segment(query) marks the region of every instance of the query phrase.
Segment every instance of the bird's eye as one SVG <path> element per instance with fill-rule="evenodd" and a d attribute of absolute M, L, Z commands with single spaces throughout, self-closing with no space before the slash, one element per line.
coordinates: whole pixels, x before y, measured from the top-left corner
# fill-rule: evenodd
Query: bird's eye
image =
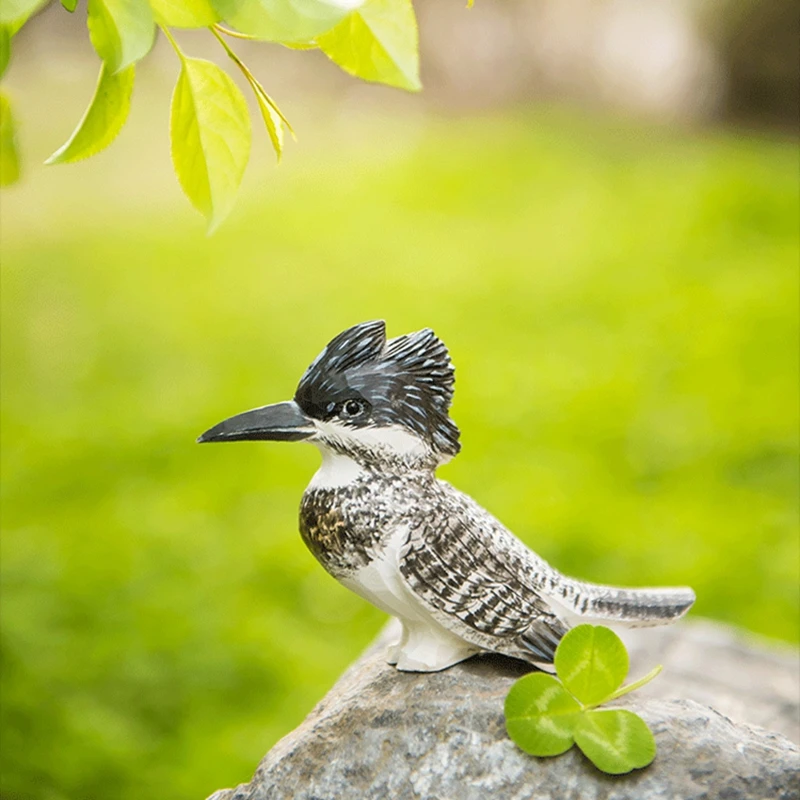
<path fill-rule="evenodd" d="M 362 413 L 365 409 L 365 404 L 362 400 L 351 399 L 343 402 L 341 416 L 349 418 L 355 417 Z"/>

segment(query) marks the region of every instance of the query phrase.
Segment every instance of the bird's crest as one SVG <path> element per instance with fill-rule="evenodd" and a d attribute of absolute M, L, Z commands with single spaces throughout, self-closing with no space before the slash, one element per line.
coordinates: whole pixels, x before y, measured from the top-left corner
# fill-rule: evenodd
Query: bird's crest
<path fill-rule="evenodd" d="M 342 332 L 331 341 L 309 367 L 300 382 L 294 399 L 312 416 L 325 420 L 328 408 L 355 395 L 369 402 L 371 409 L 368 425 L 401 425 L 425 439 L 434 450 L 443 455 L 454 456 L 459 450 L 459 431 L 448 415 L 454 391 L 454 370 L 445 344 L 428 328 L 386 341 L 385 321 L 379 320 L 359 324 Z"/>

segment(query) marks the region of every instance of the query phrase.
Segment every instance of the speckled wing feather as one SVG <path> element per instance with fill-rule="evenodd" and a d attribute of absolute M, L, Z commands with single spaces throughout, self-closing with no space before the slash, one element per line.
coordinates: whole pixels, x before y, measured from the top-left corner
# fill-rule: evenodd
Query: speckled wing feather
<path fill-rule="evenodd" d="M 568 628 L 556 615 L 537 588 L 537 568 L 541 568 L 543 581 L 552 570 L 487 513 L 467 497 L 439 481 L 441 494 L 440 501 L 425 508 L 427 513 L 414 518 L 407 540 L 400 553 L 399 567 L 406 584 L 440 624 L 478 646 L 540 663 L 551 663 L 556 646 Z"/>

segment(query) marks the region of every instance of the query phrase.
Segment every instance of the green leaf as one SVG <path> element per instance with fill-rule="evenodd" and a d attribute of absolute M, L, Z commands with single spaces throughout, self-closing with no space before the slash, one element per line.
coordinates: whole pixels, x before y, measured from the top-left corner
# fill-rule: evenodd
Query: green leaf
<path fill-rule="evenodd" d="M 244 74 L 254 92 L 269 136 L 279 163 L 282 155 L 284 136 L 283 126 L 285 126 L 294 137 L 294 132 L 289 122 L 275 102 L 265 90 L 259 81 L 249 71 Z"/>
<path fill-rule="evenodd" d="M 90 38 L 95 50 L 107 65 L 111 72 L 116 72 L 139 60 L 148 53 L 153 43 L 155 32 L 155 25 L 151 9 L 146 0 L 88 0 L 88 25 Z"/>
<path fill-rule="evenodd" d="M 284 133 L 283 129 L 284 119 L 275 105 L 266 93 L 255 91 L 256 98 L 269 136 L 278 161 L 280 161 L 283 149 Z"/>
<path fill-rule="evenodd" d="M 364 0 L 212 0 L 222 18 L 241 32 L 266 40 L 287 43 L 304 43 L 329 30 Z"/>
<path fill-rule="evenodd" d="M 10 59 L 11 35 L 8 26 L 4 25 L 0 25 L 0 78 L 4 74 Z"/>
<path fill-rule="evenodd" d="M 304 51 L 318 49 L 317 43 L 313 40 L 306 42 L 280 42 L 283 46 L 289 49 L 300 51 Z"/>
<path fill-rule="evenodd" d="M 626 648 L 617 635 L 607 627 L 584 624 L 571 629 L 559 643 L 554 660 L 557 674 L 566 688 L 586 706 L 601 703 L 622 684 L 629 669 L 629 661 Z"/>
<path fill-rule="evenodd" d="M 0 94 L 0 186 L 7 186 L 16 182 L 20 175 L 20 163 L 16 137 L 16 128 L 9 101 L 4 94 Z"/>
<path fill-rule="evenodd" d="M 587 711 L 581 714 L 574 732 L 575 741 L 587 757 L 602 771 L 612 774 L 620 774 L 644 767 L 652 762 L 656 753 L 656 745 L 654 737 L 645 722 L 637 715 L 630 710 Z"/>
<path fill-rule="evenodd" d="M 77 6 L 78 0 L 61 0 L 61 5 L 70 13 L 74 12 Z"/>
<path fill-rule="evenodd" d="M 580 705 L 553 676 L 545 673 L 533 673 L 523 677 L 513 685 L 505 701 L 506 728 L 511 739 L 525 752 L 538 756 L 551 756 L 561 754 L 570 748 L 573 742 L 573 732 L 580 713 Z"/>
<path fill-rule="evenodd" d="M 45 164 L 71 163 L 92 156 L 107 147 L 118 135 L 128 116 L 134 84 L 135 66 L 131 65 L 116 73 L 111 72 L 106 63 L 102 63 L 97 85 L 93 98 L 83 117 L 67 142 L 46 160 Z"/>
<path fill-rule="evenodd" d="M 150 0 L 151 7 L 157 19 L 163 24 L 171 27 L 184 28 L 198 28 L 210 26 L 220 20 L 220 16 L 210 0 Z"/>
<path fill-rule="evenodd" d="M 180 183 L 189 200 L 209 221 L 209 232 L 217 226 L 232 208 L 249 156 L 251 137 L 250 123 L 245 99 L 230 77 L 214 63 L 202 59 L 183 58 L 181 71 L 172 99 L 170 132 L 173 164 Z"/>
<path fill-rule="evenodd" d="M 292 127 L 275 102 L 264 89 L 262 85 L 249 69 L 230 47 L 218 29 L 212 29 L 212 32 L 228 55 L 238 67 L 254 92 L 269 136 L 279 162 L 282 154 L 284 134 L 283 129 L 284 124 L 294 136 Z"/>
<path fill-rule="evenodd" d="M 19 29 L 26 20 L 46 2 L 46 0 L 3 0 L 0 3 L 0 23 L 11 23 L 14 32 Z"/>
<path fill-rule="evenodd" d="M 368 81 L 374 81 L 417 92 L 421 87 L 419 76 L 418 32 L 416 19 L 411 0 L 368 0 L 362 7 L 352 12 L 332 30 L 316 39 L 318 45 L 325 54 L 347 72 Z"/>

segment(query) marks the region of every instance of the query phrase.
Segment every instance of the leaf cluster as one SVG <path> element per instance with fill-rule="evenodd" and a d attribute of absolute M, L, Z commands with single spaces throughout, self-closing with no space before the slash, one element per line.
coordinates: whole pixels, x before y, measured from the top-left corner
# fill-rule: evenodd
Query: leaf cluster
<path fill-rule="evenodd" d="M 171 104 L 170 129 L 172 161 L 180 184 L 193 206 L 207 218 L 210 231 L 228 214 L 234 202 L 249 158 L 251 139 L 250 118 L 244 96 L 227 72 L 215 63 L 185 55 L 175 38 L 175 29 L 207 28 L 245 79 L 255 98 L 271 144 L 280 160 L 286 129 L 293 135 L 290 124 L 272 97 L 232 48 L 228 40 L 240 38 L 276 43 L 297 49 L 319 49 L 346 72 L 362 79 L 412 91 L 420 90 L 417 23 L 411 0 L 87 0 L 87 25 L 90 41 L 102 62 L 95 92 L 87 109 L 70 138 L 47 159 L 48 164 L 76 162 L 100 152 L 114 140 L 127 120 L 134 88 L 136 64 L 149 54 L 158 30 L 171 42 L 181 64 Z M 13 36 L 48 0 L 4 0 L 0 10 L 0 76 L 9 62 Z M 8 98 L 0 93 L 0 186 L 16 182 L 20 173 L 15 123 Z M 62 7 L 74 13 L 78 0 L 61 0 Z"/>
<path fill-rule="evenodd" d="M 628 652 L 616 633 L 605 627 L 585 624 L 571 629 L 559 643 L 554 661 L 557 676 L 539 672 L 526 675 L 513 685 L 505 701 L 506 726 L 509 736 L 523 751 L 536 756 L 553 756 L 562 754 L 576 744 L 598 769 L 611 774 L 621 774 L 649 765 L 656 755 L 656 742 L 645 721 L 631 711 L 622 709 L 597 710 L 597 706 L 620 697 L 652 680 L 661 670 L 660 665 L 639 680 L 627 686 L 621 686 L 629 670 Z"/>

